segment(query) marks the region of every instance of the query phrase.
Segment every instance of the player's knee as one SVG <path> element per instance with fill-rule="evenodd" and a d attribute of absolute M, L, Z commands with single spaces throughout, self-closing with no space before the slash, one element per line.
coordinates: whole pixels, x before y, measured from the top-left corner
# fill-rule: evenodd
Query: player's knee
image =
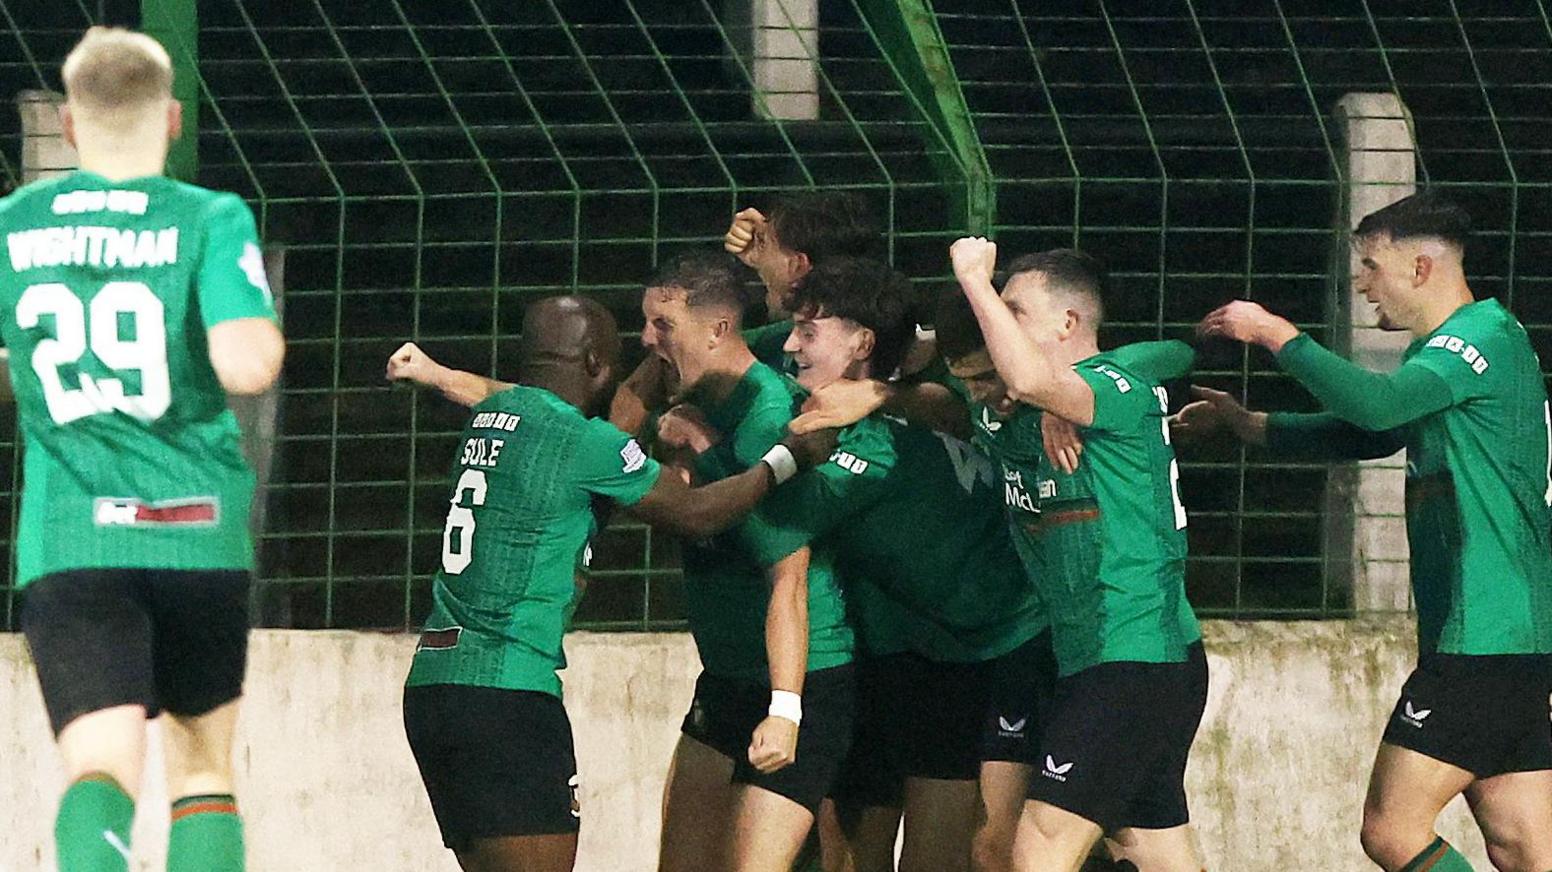
<path fill-rule="evenodd" d="M 1386 869 L 1399 869 L 1412 859 L 1407 846 L 1416 840 L 1409 837 L 1406 826 L 1394 817 L 1373 806 L 1365 806 L 1360 832 L 1360 843 L 1365 854 L 1375 863 Z"/>
<path fill-rule="evenodd" d="M 1543 849 L 1537 857 L 1536 847 L 1530 843 L 1532 839 L 1520 838 L 1496 838 L 1489 836 L 1485 841 L 1486 851 L 1493 868 L 1502 872 L 1544 872 L 1548 869 L 1552 869 L 1552 853 Z"/>
<path fill-rule="evenodd" d="M 1005 872 L 1010 868 L 1014 837 L 1014 831 L 1009 827 L 986 821 L 977 830 L 972 841 L 972 869 L 976 872 Z"/>
<path fill-rule="evenodd" d="M 144 712 L 136 707 L 133 711 L 107 710 L 84 715 L 65 726 L 57 738 L 67 780 L 73 782 L 85 776 L 98 773 L 110 776 L 131 796 L 137 795 L 145 762 Z M 126 710 L 132 707 L 119 707 Z"/>

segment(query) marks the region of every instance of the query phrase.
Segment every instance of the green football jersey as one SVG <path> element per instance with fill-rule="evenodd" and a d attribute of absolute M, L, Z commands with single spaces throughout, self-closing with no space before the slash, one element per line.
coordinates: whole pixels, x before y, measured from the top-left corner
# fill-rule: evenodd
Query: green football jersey
<path fill-rule="evenodd" d="M 549 391 L 522 385 L 491 396 L 476 406 L 463 432 L 453 470 L 454 483 L 443 538 L 441 568 L 433 580 L 433 607 L 424 628 L 441 639 L 436 646 L 417 649 L 407 685 L 460 684 L 561 694 L 557 670 L 566 666 L 562 642 L 573 609 L 577 570 L 587 562 L 587 544 L 596 527 L 593 499 L 600 496 L 628 506 L 640 501 L 655 485 L 661 469 L 632 438 L 603 420 L 589 418 Z"/>
<path fill-rule="evenodd" d="M 792 368 L 791 359 L 783 349 L 793 327 L 793 321 L 789 318 L 746 329 L 741 332 L 751 351 L 760 362 L 779 372 L 790 372 Z"/>
<path fill-rule="evenodd" d="M 1463 306 L 1429 336 L 1415 342 L 1405 351 L 1403 367 L 1424 366 L 1438 375 L 1450 387 L 1454 404 L 1407 426 L 1407 517 L 1411 578 L 1417 607 L 1420 651 L 1460 654 L 1552 653 L 1552 466 L 1552 414 L 1538 360 L 1523 326 L 1494 299 Z"/>
<path fill-rule="evenodd" d="M 763 563 L 754 556 L 749 543 L 759 535 L 748 530 L 748 519 L 731 529 L 709 539 L 684 542 L 683 557 L 689 625 L 705 671 L 717 675 L 763 682 L 769 679 L 764 630 L 771 591 Z M 722 402 L 695 400 L 713 428 L 724 435 L 721 442 L 698 457 L 694 469 L 699 482 L 710 482 L 736 474 L 755 464 L 784 434 L 801 389 L 792 380 L 756 361 Z M 813 548 L 808 575 L 808 612 L 809 630 L 807 668 L 811 671 L 845 664 L 851 660 L 854 642 L 830 552 Z"/>
<path fill-rule="evenodd" d="M 1100 354 L 1074 367 L 1095 391 L 1095 421 L 1081 432 L 1086 446 L 1077 473 L 1068 476 L 1056 469 L 1045 455 L 1039 431 L 1040 411 L 1025 406 L 1003 421 L 982 407 L 976 409 L 977 443 L 984 445 L 1003 467 L 1004 497 L 1019 553 L 1028 566 L 1049 611 L 1060 674 L 1069 675 L 1104 661 L 1182 662 L 1188 646 L 1200 639 L 1200 630 L 1184 591 L 1186 513 L 1178 497 L 1178 472 L 1165 419 L 1168 403 L 1165 391 L 1122 365 L 1116 354 Z"/>
<path fill-rule="evenodd" d="M 255 480 L 241 453 L 239 429 L 209 358 L 206 330 L 229 319 L 275 317 L 252 215 L 241 199 L 157 176 L 114 182 L 90 172 L 76 173 L 31 184 L 0 201 L 0 228 L 8 253 L 0 267 L 0 335 L 10 353 L 10 370 L 25 450 L 17 551 L 18 582 L 23 586 L 45 574 L 87 568 L 251 569 L 253 560 L 248 521 Z"/>
<path fill-rule="evenodd" d="M 997 475 L 990 463 L 970 446 L 951 437 L 875 415 L 844 429 L 830 461 L 782 486 L 760 505 L 747 528 L 759 532 L 754 551 L 768 563 L 811 543 L 834 551 L 865 649 L 874 655 L 906 650 L 943 662 L 985 661 L 1011 651 L 1046 628 L 1045 614 L 1012 546 L 1007 527 L 997 507 Z"/>

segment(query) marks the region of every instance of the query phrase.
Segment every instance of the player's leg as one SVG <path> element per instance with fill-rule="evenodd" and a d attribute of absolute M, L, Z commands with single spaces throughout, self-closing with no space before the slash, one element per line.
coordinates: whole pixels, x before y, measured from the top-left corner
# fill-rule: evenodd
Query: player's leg
<path fill-rule="evenodd" d="M 855 872 L 895 872 L 896 847 L 901 828 L 903 813 L 901 803 L 867 805 L 857 810 L 849 832 L 855 864 Z"/>
<path fill-rule="evenodd" d="M 1507 773 L 1473 782 L 1465 791 L 1470 808 L 1483 833 L 1490 862 L 1501 872 L 1545 872 L 1552 869 L 1552 770 Z"/>
<path fill-rule="evenodd" d="M 234 796 L 231 751 L 239 704 L 235 699 L 201 715 L 175 715 L 170 712 L 162 717 L 168 795 L 172 798 L 168 859 L 168 872 L 238 872 L 244 868 L 244 845 L 242 824 Z"/>
<path fill-rule="evenodd" d="M 1496 868 L 1505 872 L 1552 871 L 1552 730 L 1548 729 L 1548 706 L 1552 696 L 1552 656 L 1519 656 L 1502 658 L 1479 658 L 1472 671 L 1481 683 L 1479 694 L 1496 701 L 1478 722 L 1479 732 L 1500 736 L 1503 752 L 1491 768 L 1477 769 L 1478 777 L 1464 792 L 1484 836 L 1489 858 Z M 1489 662 L 1498 668 L 1484 668 Z"/>
<path fill-rule="evenodd" d="M 995 760 L 982 762 L 979 784 L 980 816 L 972 847 L 973 869 L 977 872 L 1008 872 L 1012 867 L 1013 843 L 1027 794 L 1033 767 L 1023 763 Z"/>
<path fill-rule="evenodd" d="M 1154 744 L 1150 747 L 1140 739 L 1136 745 L 1149 750 L 1154 761 L 1150 775 L 1140 782 L 1121 822 L 1109 839 L 1110 854 L 1119 861 L 1128 861 L 1142 872 L 1200 872 L 1203 866 L 1191 826 L 1184 781 L 1191 748 L 1205 709 L 1208 686 L 1206 653 L 1199 642 L 1191 647 L 1185 664 L 1149 664 L 1146 671 L 1156 676 L 1151 683 L 1162 692 L 1149 706 L 1156 719 L 1150 731 Z"/>
<path fill-rule="evenodd" d="M 403 709 L 406 733 L 446 846 L 454 852 L 464 870 L 541 870 L 545 872 L 569 872 L 575 855 L 581 812 L 576 796 L 578 780 L 569 720 L 559 699 L 546 693 L 460 685 L 424 685 L 405 688 Z"/>
<path fill-rule="evenodd" d="M 1198 853 L 1192 828 L 1187 824 L 1163 829 L 1127 828 L 1117 831 L 1109 841 L 1111 853 L 1118 860 L 1129 861 L 1140 872 L 1200 872 L 1203 866 Z"/>
<path fill-rule="evenodd" d="M 947 872 L 964 872 L 970 868 L 971 847 L 977 821 L 977 782 L 972 779 L 943 779 L 907 778 L 905 787 L 904 834 L 899 868 L 900 872 L 930 872 L 935 869 Z"/>
<path fill-rule="evenodd" d="M 232 747 L 247 656 L 249 574 L 245 571 L 149 571 L 155 651 L 154 666 L 157 694 L 162 706 L 168 788 L 172 806 L 167 869 L 171 872 L 238 872 L 244 868 L 243 830 L 234 795 Z"/>
<path fill-rule="evenodd" d="M 134 802 L 144 768 L 146 712 L 154 706 L 151 619 L 144 600 L 141 573 L 137 570 L 88 570 L 54 574 L 36 580 L 25 589 L 21 625 L 36 664 L 46 709 L 58 742 L 68 784 L 56 817 L 56 851 L 61 872 L 94 872 L 127 869 Z"/>
<path fill-rule="evenodd" d="M 854 872 L 894 872 L 896 843 L 899 835 L 904 797 L 904 777 L 900 768 L 901 759 L 898 736 L 900 700 L 898 657 L 864 656 L 855 661 L 856 701 L 852 742 L 832 788 L 829 802 L 821 806 L 820 817 L 823 821 L 825 805 L 834 805 L 844 836 L 844 850 Z"/>
<path fill-rule="evenodd" d="M 1363 812 L 1361 842 L 1366 855 L 1387 872 L 1398 872 L 1435 851 L 1446 859 L 1430 868 L 1447 872 L 1470 869 L 1454 850 L 1441 842 L 1435 831 L 1435 820 L 1446 804 L 1469 785 L 1475 777 L 1471 772 L 1407 748 L 1385 742 L 1380 745 L 1372 771 Z"/>
<path fill-rule="evenodd" d="M 982 735 L 978 823 L 972 844 L 972 868 L 979 872 L 1007 872 L 1012 866 L 1013 843 L 1031 781 L 1040 760 L 1039 746 L 1042 725 L 1051 715 L 1052 698 L 1057 670 L 1049 630 L 989 664 L 987 672 L 989 692 Z"/>
<path fill-rule="evenodd" d="M 461 868 L 466 872 L 570 872 L 574 866 L 577 849 L 577 834 L 552 834 L 548 835 L 498 837 L 472 840 L 464 849 L 455 852 Z"/>
<path fill-rule="evenodd" d="M 853 665 L 847 665 L 808 672 L 804 682 L 803 716 L 793 763 L 770 773 L 761 773 L 749 762 L 747 753 L 735 762 L 732 777 L 736 792 L 731 845 L 732 868 L 741 872 L 790 869 L 824 797 L 832 790 L 852 742 L 856 692 Z M 734 721 L 739 724 L 746 743 L 756 727 L 766 716 L 770 689 L 762 685 L 754 685 L 739 694 Z"/>
<path fill-rule="evenodd" d="M 681 736 L 674 753 L 665 789 L 658 872 L 688 872 L 726 869 L 731 824 L 730 811 L 735 807 L 736 793 L 731 782 L 735 762 L 725 754 L 686 734 Z"/>
<path fill-rule="evenodd" d="M 1433 654 L 1422 658 L 1404 685 L 1385 732 L 1373 768 L 1364 809 L 1361 839 L 1366 855 L 1387 871 L 1408 868 L 1413 862 L 1428 862 L 1433 869 L 1449 872 L 1471 868 L 1464 858 L 1435 834 L 1435 819 L 1444 806 L 1477 778 L 1504 772 L 1504 763 L 1512 763 L 1517 740 L 1526 729 L 1546 731 L 1546 692 L 1542 690 L 1527 716 L 1525 693 L 1514 694 L 1516 675 L 1501 668 L 1504 658 Z M 1515 768 L 1552 768 L 1552 764 L 1545 764 Z M 1496 706 L 1483 706 L 1483 700 L 1495 700 Z M 1528 718 L 1533 724 L 1520 727 Z"/>
<path fill-rule="evenodd" d="M 888 711 L 900 769 L 905 775 L 904 827 L 899 872 L 968 872 L 978 816 L 978 780 L 989 695 L 989 664 L 985 662 L 938 662 L 914 655 L 903 655 L 893 676 L 894 700 Z"/>
<path fill-rule="evenodd" d="M 1077 872 L 1083 865 L 1091 849 L 1101 837 L 1102 831 L 1099 825 L 1081 816 L 1045 802 L 1032 800 L 1026 803 L 1020 817 L 1014 844 L 1012 869 L 1016 872 Z"/>
<path fill-rule="evenodd" d="M 851 848 L 848 824 L 855 825 L 856 821 L 847 821 L 837 801 L 830 796 L 822 801 L 815 823 L 815 834 L 818 844 L 819 865 L 822 872 L 859 872 Z"/>
<path fill-rule="evenodd" d="M 814 820 L 814 814 L 796 801 L 763 788 L 748 784 L 738 784 L 735 789 L 731 869 L 735 872 L 788 872 Z"/>

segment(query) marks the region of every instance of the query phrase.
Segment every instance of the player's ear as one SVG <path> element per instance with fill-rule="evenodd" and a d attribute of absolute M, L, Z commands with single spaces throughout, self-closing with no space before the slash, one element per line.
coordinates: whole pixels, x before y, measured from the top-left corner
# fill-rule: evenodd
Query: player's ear
<path fill-rule="evenodd" d="M 720 317 L 712 324 L 711 333 L 712 342 L 710 344 L 714 346 L 726 340 L 729 335 L 734 332 L 733 324 L 730 318 L 724 317 Z"/>
<path fill-rule="evenodd" d="M 72 149 L 79 149 L 76 139 L 76 134 L 73 113 L 68 103 L 62 103 L 58 108 L 63 138 Z"/>
<path fill-rule="evenodd" d="M 872 355 L 876 347 L 876 334 L 872 329 L 864 327 L 858 329 L 854 337 L 854 344 L 852 359 L 856 361 L 868 360 Z"/>
<path fill-rule="evenodd" d="M 175 99 L 170 99 L 168 107 L 168 136 L 170 140 L 175 140 L 181 137 L 183 125 L 182 114 L 182 103 Z"/>
<path fill-rule="evenodd" d="M 606 364 L 596 348 L 589 348 L 583 352 L 583 362 L 587 376 L 590 378 L 597 378 L 604 370 Z"/>
<path fill-rule="evenodd" d="M 808 275 L 812 268 L 812 263 L 808 255 L 803 252 L 792 252 L 787 255 L 789 272 L 791 281 L 795 284 Z"/>
<path fill-rule="evenodd" d="M 1425 284 L 1428 280 L 1434 267 L 1434 260 L 1429 254 L 1419 253 L 1414 257 L 1412 283 L 1413 287 L 1419 287 Z"/>
<path fill-rule="evenodd" d="M 1061 338 L 1065 339 L 1074 334 L 1083 320 L 1082 313 L 1073 308 L 1067 308 L 1064 312 L 1063 322 L 1060 332 Z"/>

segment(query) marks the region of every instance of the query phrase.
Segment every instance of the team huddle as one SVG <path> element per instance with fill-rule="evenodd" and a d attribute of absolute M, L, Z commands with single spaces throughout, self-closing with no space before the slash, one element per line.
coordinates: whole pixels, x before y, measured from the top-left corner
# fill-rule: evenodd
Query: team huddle
<path fill-rule="evenodd" d="M 553 296 L 527 308 L 513 383 L 446 368 L 409 343 L 389 357 L 387 378 L 425 385 L 472 410 L 458 445 L 432 605 L 403 692 L 404 727 L 445 843 L 466 871 L 572 869 L 582 815 L 571 729 L 561 698 L 562 638 L 587 576 L 591 540 L 616 509 L 681 538 L 688 618 L 701 666 L 665 788 L 659 870 L 789 871 L 811 841 L 825 870 L 1200 871 L 1204 866 L 1191 830 L 1184 776 L 1210 687 L 1201 630 L 1185 592 L 1188 504 L 1180 492 L 1175 439 L 1225 433 L 1264 450 L 1336 461 L 1408 452 L 1406 506 L 1420 651 L 1376 754 L 1360 835 L 1365 853 L 1386 872 L 1459 872 L 1473 867 L 1433 829 L 1444 804 L 1464 793 L 1498 870 L 1552 871 L 1552 410 L 1527 332 L 1496 300 L 1474 300 L 1462 270 L 1471 221 L 1455 203 L 1425 191 L 1366 216 L 1352 237 L 1363 264 L 1353 281 L 1386 326 L 1415 339 L 1394 374 L 1363 371 L 1257 304 L 1235 300 L 1203 318 L 1198 337 L 1262 345 L 1324 405 L 1318 414 L 1256 413 L 1216 390 L 1174 407 L 1164 385 L 1189 376 L 1196 353 L 1182 341 L 1100 348 L 1110 280 L 1094 254 L 1065 248 L 1000 259 L 994 242 L 967 236 L 945 250 L 955 281 L 929 304 L 886 262 L 863 201 L 842 193 L 804 193 L 734 215 L 721 251 L 670 258 L 642 287 L 644 363 L 621 380 L 621 340 L 611 313 L 585 296 Z M 84 168 L 0 200 L 2 333 L 27 451 L 18 555 L 23 625 L 70 781 L 55 824 L 61 871 L 125 870 L 148 719 L 165 713 L 173 818 L 168 870 L 241 870 L 244 860 L 229 759 L 246 652 L 252 484 L 225 395 L 262 392 L 276 380 L 283 350 L 249 212 L 238 199 L 161 178 L 167 143 L 180 125 L 166 52 L 142 34 L 94 28 L 65 62 L 65 126 Z M 751 324 L 750 268 L 763 285 L 766 325 Z"/>

